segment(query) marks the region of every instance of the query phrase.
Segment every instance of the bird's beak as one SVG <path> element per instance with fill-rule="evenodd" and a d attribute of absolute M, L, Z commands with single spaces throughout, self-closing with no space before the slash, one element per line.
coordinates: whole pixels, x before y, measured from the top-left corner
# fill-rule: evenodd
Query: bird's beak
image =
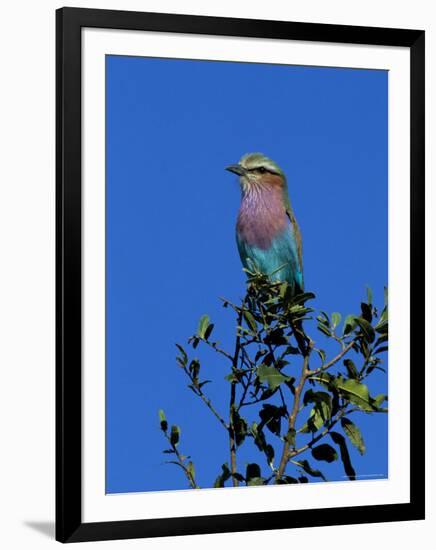
<path fill-rule="evenodd" d="M 225 169 L 230 172 L 237 174 L 239 176 L 243 176 L 245 173 L 245 169 L 239 164 L 234 164 L 227 166 Z"/>

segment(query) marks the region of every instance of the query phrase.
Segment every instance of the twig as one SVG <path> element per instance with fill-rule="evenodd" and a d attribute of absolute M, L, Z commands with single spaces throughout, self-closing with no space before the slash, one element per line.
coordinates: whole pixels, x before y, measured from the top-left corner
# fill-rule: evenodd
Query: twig
<path fill-rule="evenodd" d="M 292 411 L 289 417 L 288 426 L 288 433 L 289 433 L 295 430 L 296 419 L 299 411 L 301 395 L 307 378 L 310 371 L 308 366 L 310 355 L 314 345 L 313 341 L 309 339 L 307 347 L 304 351 L 304 358 L 301 376 L 298 384 L 295 389 L 293 406 Z M 285 438 L 284 444 L 280 462 L 276 475 L 276 483 L 282 477 L 289 459 L 289 452 L 290 442 L 288 438 Z"/>
<path fill-rule="evenodd" d="M 329 433 L 336 423 L 343 417 L 347 414 L 351 413 L 355 409 L 351 410 L 341 409 L 343 410 L 339 411 L 335 418 L 329 422 L 329 425 L 323 431 L 302 447 L 298 449 L 292 450 L 289 453 L 288 459 L 294 458 L 296 456 L 302 453 L 314 445 Z"/>
<path fill-rule="evenodd" d="M 218 353 L 222 355 L 228 359 L 229 361 L 233 362 L 233 357 L 229 353 L 222 349 L 218 347 L 217 342 L 212 342 L 203 338 L 202 341 L 208 345 Z"/>
<path fill-rule="evenodd" d="M 235 431 L 233 423 L 233 416 L 235 411 L 236 391 L 236 381 L 231 381 L 230 398 L 230 414 L 228 430 L 229 434 L 230 460 L 231 464 L 232 481 L 234 488 L 239 485 L 238 481 L 233 475 L 237 473 L 236 452 L 236 440 Z M 232 369 L 236 370 L 238 365 L 239 355 L 241 346 L 239 330 L 236 338 L 235 349 L 233 359 Z M 243 312 L 243 308 L 239 309 L 237 326 L 241 326 Z"/>
<path fill-rule="evenodd" d="M 173 463 L 181 467 L 185 474 L 191 487 L 194 489 L 198 489 L 200 488 L 197 484 L 193 475 L 184 464 L 182 456 L 178 450 L 175 444 L 171 443 L 171 438 L 165 431 L 165 436 L 169 443 L 177 458 L 177 461 L 168 461 L 169 463 Z"/>
<path fill-rule="evenodd" d="M 247 367 L 249 371 L 252 371 L 256 366 L 255 362 L 251 359 L 243 345 L 241 345 L 241 351 L 243 355 L 243 362 Z"/>
<path fill-rule="evenodd" d="M 217 411 L 212 404 L 210 399 L 207 397 L 194 379 L 191 374 L 185 366 L 183 369 L 186 374 L 189 378 L 192 383 L 192 387 L 195 394 L 201 398 L 206 405 L 211 411 L 227 431 L 230 428 L 223 418 Z"/>
<path fill-rule="evenodd" d="M 259 339 L 256 337 L 252 338 L 248 340 L 245 340 L 241 345 L 241 347 L 247 347 L 252 344 L 254 343 L 258 343 L 259 345 Z"/>
<path fill-rule="evenodd" d="M 342 338 L 338 337 L 333 330 L 332 333 L 332 338 L 339 343 L 342 349 L 346 348 Z"/>
<path fill-rule="evenodd" d="M 252 377 L 254 370 L 255 369 L 250 369 L 248 372 L 247 379 L 247 383 L 243 385 L 243 392 L 238 405 L 237 409 L 239 412 L 239 410 L 243 405 L 244 407 L 244 401 L 251 383 Z"/>
<path fill-rule="evenodd" d="M 313 376 L 321 373 L 325 371 L 334 365 L 347 353 L 348 353 L 355 343 L 356 339 L 353 339 L 350 343 L 343 348 L 340 353 L 331 360 L 319 368 L 314 370 L 309 370 L 308 372 L 308 376 Z"/>
<path fill-rule="evenodd" d="M 260 402 L 265 400 L 261 398 L 259 398 L 254 400 L 246 402 L 245 402 L 240 405 L 240 407 L 247 406 L 259 403 Z M 253 393 L 252 394 L 253 396 Z"/>

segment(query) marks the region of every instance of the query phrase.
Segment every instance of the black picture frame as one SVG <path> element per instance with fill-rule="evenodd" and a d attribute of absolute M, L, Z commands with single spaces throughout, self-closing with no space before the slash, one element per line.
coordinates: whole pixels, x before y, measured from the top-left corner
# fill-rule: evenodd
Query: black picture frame
<path fill-rule="evenodd" d="M 63 8 L 56 11 L 56 209 L 57 213 L 56 276 L 56 440 L 56 540 L 67 542 L 136 538 L 301 527 L 424 519 L 424 396 L 422 391 L 424 356 L 423 327 L 425 296 L 424 283 L 424 141 L 425 83 L 424 79 L 425 33 L 421 30 L 365 27 L 150 13 L 72 8 Z M 410 396 L 411 408 L 410 503 L 335 508 L 303 510 L 205 516 L 91 523 L 82 523 L 81 406 L 82 303 L 81 156 L 81 31 L 83 27 L 138 30 L 311 41 L 395 46 L 410 48 L 411 71 L 410 82 L 411 132 L 410 136 L 411 188 L 411 327 Z"/>

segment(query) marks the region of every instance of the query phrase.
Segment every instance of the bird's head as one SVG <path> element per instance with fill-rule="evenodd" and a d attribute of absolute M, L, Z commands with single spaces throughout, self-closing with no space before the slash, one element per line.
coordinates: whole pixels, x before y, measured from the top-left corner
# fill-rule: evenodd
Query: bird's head
<path fill-rule="evenodd" d="M 286 181 L 285 174 L 275 162 L 261 153 L 248 153 L 243 156 L 238 163 L 226 167 L 227 170 L 238 175 L 240 183 L 243 193 L 249 192 L 255 190 L 261 190 L 262 188 L 276 186 L 283 188 L 286 186 Z"/>

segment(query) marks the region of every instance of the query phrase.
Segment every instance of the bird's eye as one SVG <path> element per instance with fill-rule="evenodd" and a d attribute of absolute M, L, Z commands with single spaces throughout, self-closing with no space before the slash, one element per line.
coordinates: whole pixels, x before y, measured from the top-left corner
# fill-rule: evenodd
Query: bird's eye
<path fill-rule="evenodd" d="M 258 170 L 260 173 L 265 173 L 267 171 L 265 167 L 259 167 Z"/>

